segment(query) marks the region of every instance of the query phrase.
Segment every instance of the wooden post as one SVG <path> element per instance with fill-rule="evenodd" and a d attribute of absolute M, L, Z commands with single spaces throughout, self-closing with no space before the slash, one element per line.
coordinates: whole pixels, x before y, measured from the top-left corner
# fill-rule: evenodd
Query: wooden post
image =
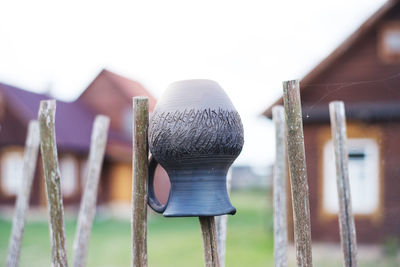
<path fill-rule="evenodd" d="M 86 264 L 87 254 L 91 230 L 96 208 L 96 204 L 98 187 L 107 140 L 107 136 L 110 120 L 107 116 L 99 115 L 95 117 L 91 138 L 91 142 L 86 179 L 85 190 L 81 202 L 80 213 L 79 211 L 77 230 L 74 245 L 74 258 L 73 267 L 84 267 Z"/>
<path fill-rule="evenodd" d="M 19 258 L 26 217 L 26 212 L 29 206 L 29 202 L 32 184 L 37 163 L 39 144 L 39 126 L 37 121 L 29 121 L 24 153 L 23 174 L 23 183 L 19 190 L 16 203 L 10 240 L 6 267 L 17 267 L 19 262 Z"/>
<path fill-rule="evenodd" d="M 200 216 L 199 219 L 201 227 L 202 234 L 203 240 L 203 246 L 205 262 L 205 267 L 219 267 L 219 261 L 217 245 L 216 229 L 214 217 L 212 216 Z"/>
<path fill-rule="evenodd" d="M 275 138 L 276 142 L 275 147 L 275 162 L 273 174 L 273 197 L 274 219 L 274 261 L 276 267 L 286 267 L 288 263 L 287 261 L 288 239 L 287 227 L 286 200 L 286 163 L 287 157 L 286 153 L 285 122 L 284 108 L 281 106 L 275 106 L 272 110 L 273 119 L 275 126 Z"/>
<path fill-rule="evenodd" d="M 348 173 L 348 153 L 346 143 L 346 125 L 344 103 L 341 101 L 334 101 L 329 104 L 330 117 L 333 143 L 334 147 L 336 168 L 337 186 L 339 205 L 339 221 L 341 241 L 342 250 L 344 255 L 344 266 L 349 267 L 354 267 L 358 266 L 357 257 L 357 247 L 355 225 L 352 210 L 350 189 Z"/>
<path fill-rule="evenodd" d="M 57 267 L 64 267 L 68 266 L 66 249 L 65 244 L 64 216 L 63 203 L 60 185 L 60 173 L 58 165 L 57 150 L 55 134 L 55 112 L 56 104 L 55 100 L 49 100 L 45 101 L 41 101 L 38 115 L 40 132 L 41 153 L 46 187 L 46 194 L 48 206 L 50 235 L 52 258 L 52 266 Z"/>
<path fill-rule="evenodd" d="M 298 80 L 292 80 L 283 82 L 284 100 L 284 104 L 286 116 L 287 130 L 288 157 L 292 197 L 294 224 L 294 235 L 296 251 L 297 266 L 307 267 L 312 266 L 311 233 L 310 212 L 309 206 L 308 187 L 306 165 L 304 142 L 300 96 Z"/>
<path fill-rule="evenodd" d="M 137 267 L 142 267 L 147 266 L 147 190 L 148 168 L 148 143 L 147 138 L 149 114 L 148 103 L 148 97 L 133 97 L 133 165 L 132 198 L 133 211 L 132 216 L 132 242 L 133 246 L 132 251 L 133 255 L 132 262 L 132 266 Z"/>
<path fill-rule="evenodd" d="M 225 267 L 226 243 L 227 223 L 228 219 L 228 215 L 224 214 L 226 215 L 216 216 L 215 218 L 216 224 L 217 244 L 218 252 L 220 267 Z M 230 168 L 227 174 L 227 189 L 229 195 L 231 185 L 232 176 L 232 172 L 231 168 Z"/>

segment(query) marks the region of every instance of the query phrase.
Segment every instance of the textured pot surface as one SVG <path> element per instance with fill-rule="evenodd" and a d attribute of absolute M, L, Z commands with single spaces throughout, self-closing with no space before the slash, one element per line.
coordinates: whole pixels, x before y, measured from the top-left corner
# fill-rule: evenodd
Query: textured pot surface
<path fill-rule="evenodd" d="M 216 82 L 208 80 L 188 80 L 174 83 L 170 85 L 157 104 L 150 120 L 149 131 L 149 148 L 154 157 L 167 172 L 171 181 L 171 190 L 164 216 L 212 216 L 224 214 L 233 214 L 237 211 L 230 203 L 226 188 L 226 176 L 228 169 L 240 153 L 243 145 L 243 127 L 239 116 L 225 92 Z"/>

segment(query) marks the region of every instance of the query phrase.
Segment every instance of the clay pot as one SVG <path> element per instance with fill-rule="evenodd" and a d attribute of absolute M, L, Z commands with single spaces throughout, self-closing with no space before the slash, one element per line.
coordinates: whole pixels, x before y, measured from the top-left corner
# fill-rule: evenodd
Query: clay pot
<path fill-rule="evenodd" d="M 209 80 L 187 80 L 172 83 L 159 100 L 150 119 L 149 130 L 149 147 L 152 157 L 149 167 L 149 192 L 148 203 L 156 211 L 167 217 L 194 216 L 213 216 L 225 214 L 234 214 L 237 210 L 231 205 L 228 195 L 226 185 L 226 177 L 228 169 L 240 153 L 242 149 L 244 140 L 243 135 L 243 127 L 239 115 L 225 92 L 216 82 Z M 153 182 L 154 170 L 157 162 L 165 169 L 169 176 L 171 188 L 167 205 L 160 205 L 154 194 Z"/>

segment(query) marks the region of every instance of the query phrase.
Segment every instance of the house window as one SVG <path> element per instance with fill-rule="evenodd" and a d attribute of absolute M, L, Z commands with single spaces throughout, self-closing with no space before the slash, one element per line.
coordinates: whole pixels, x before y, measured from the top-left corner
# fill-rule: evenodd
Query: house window
<path fill-rule="evenodd" d="M 64 197 L 70 197 L 74 195 L 77 191 L 78 187 L 78 165 L 76 159 L 71 155 L 68 155 L 61 157 L 59 165 L 60 167 L 61 178 L 60 179 L 61 187 L 61 191 Z"/>
<path fill-rule="evenodd" d="M 0 182 L 1 182 L 0 186 L 2 191 L 7 195 L 17 195 L 18 192 L 22 185 L 23 175 L 23 151 L 21 150 L 19 151 L 9 151 L 4 153 L 1 159 L 1 173 Z"/>
<path fill-rule="evenodd" d="M 348 153 L 349 179 L 352 202 L 353 214 L 365 215 L 372 214 L 378 209 L 379 205 L 379 151 L 378 146 L 374 139 L 361 138 L 359 139 L 347 139 Z M 325 144 L 324 150 L 323 197 L 323 209 L 329 213 L 337 213 L 339 209 L 338 205 L 336 174 L 333 144 L 331 140 Z"/>
<path fill-rule="evenodd" d="M 400 63 L 400 23 L 390 23 L 385 25 L 381 30 L 379 41 L 379 52 L 380 56 L 384 62 L 389 63 Z"/>
<path fill-rule="evenodd" d="M 389 52 L 393 54 L 399 54 L 400 52 L 400 30 L 396 29 L 391 29 L 393 30 L 387 30 L 385 33 L 384 39 L 385 45 Z"/>

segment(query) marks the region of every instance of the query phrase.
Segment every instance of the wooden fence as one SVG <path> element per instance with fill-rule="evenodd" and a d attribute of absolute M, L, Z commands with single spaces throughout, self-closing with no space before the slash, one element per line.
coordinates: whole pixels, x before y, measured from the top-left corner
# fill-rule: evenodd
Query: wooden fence
<path fill-rule="evenodd" d="M 288 246 L 286 212 L 286 162 L 288 162 L 294 221 L 294 237 L 297 266 L 312 266 L 310 210 L 309 206 L 306 164 L 302 120 L 302 115 L 298 80 L 283 82 L 284 107 L 278 106 L 273 108 L 273 118 L 276 129 L 276 158 L 273 181 L 274 233 L 274 252 L 275 266 L 287 266 L 287 252 Z M 23 171 L 25 179 L 17 198 L 6 266 L 18 266 L 21 243 L 33 176 L 37 160 L 39 141 L 41 150 L 49 218 L 52 266 L 68 266 L 65 238 L 63 201 L 61 196 L 60 179 L 55 133 L 55 121 L 56 103 L 53 99 L 41 102 L 38 115 L 38 121 L 33 121 L 29 124 L 25 150 Z M 148 101 L 147 97 L 134 97 L 133 102 L 133 130 L 132 217 L 132 266 L 147 266 L 147 203 L 148 149 L 147 132 L 149 116 Z M 348 176 L 348 164 L 346 144 L 346 122 L 343 102 L 331 102 L 330 113 L 335 156 L 339 203 L 339 224 L 344 266 L 357 266 L 357 247 Z M 92 132 L 86 183 L 81 203 L 75 240 L 73 266 L 78 267 L 85 267 L 91 230 L 95 212 L 99 179 L 107 141 L 109 117 L 100 115 L 95 118 Z M 213 217 L 200 217 L 200 221 L 203 238 L 205 266 L 224 266 L 226 227 L 226 217 L 217 218 L 217 228 Z"/>

